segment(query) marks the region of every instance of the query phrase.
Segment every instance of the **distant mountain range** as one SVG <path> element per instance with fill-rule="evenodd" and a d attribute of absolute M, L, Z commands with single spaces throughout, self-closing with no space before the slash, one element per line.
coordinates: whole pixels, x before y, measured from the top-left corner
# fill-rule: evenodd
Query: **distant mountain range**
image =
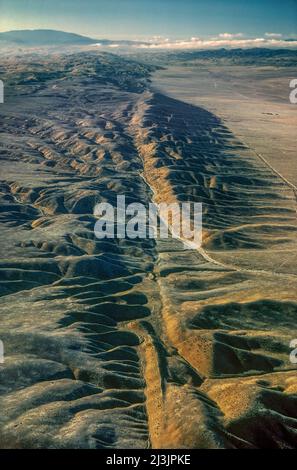
<path fill-rule="evenodd" d="M 56 30 L 44 29 L 38 29 L 34 30 L 17 30 L 0 33 L 0 45 L 17 45 L 21 47 L 56 46 L 85 45 L 99 43 L 107 46 L 115 44 L 126 46 L 133 44 L 137 44 L 137 42 L 125 40 L 117 41 L 102 39 L 96 39 L 84 36 L 78 34 L 65 32 Z"/>
<path fill-rule="evenodd" d="M 185 51 L 172 51 L 171 54 L 172 59 L 177 57 L 180 60 L 209 59 L 244 59 L 246 60 L 258 58 L 289 57 L 297 59 L 297 52 L 293 48 L 293 50 L 282 48 L 281 49 L 275 48 L 255 47 L 257 48 L 234 48 L 228 49 L 224 48 L 209 50 Z"/>
<path fill-rule="evenodd" d="M 281 60 L 283 65 L 296 65 L 297 54 L 295 50 L 289 50 L 289 48 L 275 49 L 270 48 L 232 49 L 218 48 L 201 50 L 178 50 L 154 49 L 146 50 L 146 48 L 139 50 L 128 47 L 131 46 L 151 45 L 151 43 L 143 41 L 119 40 L 97 39 L 73 33 L 49 29 L 37 29 L 33 30 L 17 30 L 4 32 L 0 33 L 0 48 L 10 47 L 29 48 L 33 48 L 45 46 L 61 47 L 82 46 L 97 44 L 102 46 L 119 48 L 121 52 L 127 52 L 132 55 L 141 53 L 143 60 L 149 54 L 151 63 L 160 61 L 169 64 L 170 62 L 179 61 L 191 62 L 196 61 L 228 61 L 231 63 L 241 63 L 246 65 L 253 64 L 255 60 L 270 61 L 273 66 L 273 60 Z M 288 45 L 293 42 L 297 43 L 297 39 L 287 39 Z"/>
<path fill-rule="evenodd" d="M 90 44 L 98 42 L 93 39 L 87 37 L 72 33 L 68 33 L 60 31 L 52 30 L 45 30 L 41 29 L 39 30 L 19 30 L 4 32 L 0 33 L 0 42 L 8 44 L 16 44 L 22 46 L 58 45 L 81 44 Z"/>
<path fill-rule="evenodd" d="M 181 51 L 175 50 L 167 51 L 155 51 L 153 53 L 144 49 L 141 53 L 141 61 L 152 65 L 161 66 L 166 66 L 179 64 L 185 66 L 223 65 L 236 65 L 261 66 L 284 67 L 297 67 L 297 50 L 284 48 L 278 49 L 257 47 L 246 49 L 241 48 L 233 49 L 228 49 L 224 48 L 208 50 L 189 50 Z M 130 58 L 137 60 L 139 56 L 139 51 L 128 54 Z"/>

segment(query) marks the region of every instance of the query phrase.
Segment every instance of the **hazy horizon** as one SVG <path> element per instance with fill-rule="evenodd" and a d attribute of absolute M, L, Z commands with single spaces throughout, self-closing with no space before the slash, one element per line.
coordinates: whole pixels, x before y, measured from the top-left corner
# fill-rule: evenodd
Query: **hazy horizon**
<path fill-rule="evenodd" d="M 297 3 L 293 0 L 285 0 L 281 3 L 275 0 L 263 0 L 259 2 L 252 0 L 248 3 L 243 0 L 215 0 L 211 3 L 204 0 L 186 0 L 182 2 L 178 0 L 123 0 L 119 2 L 115 0 L 86 0 L 83 5 L 77 0 L 53 0 L 49 5 L 47 1 L 26 0 L 0 0 L 0 9 L 1 13 L 0 26 L 0 32 L 12 30 L 27 29 L 54 29 L 77 33 L 95 38 L 148 40 L 158 36 L 165 40 L 184 40 L 194 37 L 204 39 L 215 38 L 225 34 L 230 35 L 224 39 L 243 38 L 272 38 L 276 39 L 296 37 L 297 11 Z"/>

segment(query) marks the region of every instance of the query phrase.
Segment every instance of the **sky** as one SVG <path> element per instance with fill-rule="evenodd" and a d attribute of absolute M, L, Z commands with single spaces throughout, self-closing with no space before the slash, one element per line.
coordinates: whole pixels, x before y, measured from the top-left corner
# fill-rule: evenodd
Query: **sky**
<path fill-rule="evenodd" d="M 165 41 L 169 43 L 193 38 L 220 38 L 225 41 L 246 38 L 263 38 L 276 40 L 289 37 L 297 37 L 297 0 L 116 0 L 0 0 L 0 32 L 15 29 L 55 29 L 82 34 L 96 38 L 125 39 L 146 39 L 161 36 L 154 41 Z"/>

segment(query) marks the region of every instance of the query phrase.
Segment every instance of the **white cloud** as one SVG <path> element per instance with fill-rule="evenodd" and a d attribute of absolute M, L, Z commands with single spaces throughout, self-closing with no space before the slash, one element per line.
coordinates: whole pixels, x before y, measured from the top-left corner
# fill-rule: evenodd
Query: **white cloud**
<path fill-rule="evenodd" d="M 243 36 L 243 33 L 230 33 L 224 32 L 226 33 L 220 33 L 219 36 L 220 38 L 229 39 L 238 38 Z"/>
<path fill-rule="evenodd" d="M 247 38 L 243 36 L 243 33 L 237 33 L 233 34 L 229 33 L 220 33 L 217 37 L 205 38 L 193 37 L 186 39 L 181 39 L 175 40 L 162 36 L 154 36 L 143 41 L 138 40 L 130 47 L 151 50 L 197 50 L 204 49 L 227 48 L 252 48 L 256 47 L 277 48 L 297 48 L 297 41 L 287 41 L 278 33 L 265 33 L 264 37 L 252 38 Z M 122 43 L 114 43 L 106 45 L 98 43 L 93 46 L 101 47 L 118 48 L 122 47 Z"/>
<path fill-rule="evenodd" d="M 237 33 L 236 36 L 228 33 L 221 33 L 218 38 L 202 39 L 197 37 L 193 37 L 189 39 L 179 40 L 171 40 L 167 39 L 157 40 L 152 40 L 148 43 L 136 44 L 132 47 L 147 49 L 192 49 L 200 49 L 223 48 L 242 48 L 265 47 L 277 47 L 281 48 L 284 47 L 288 48 L 297 47 L 296 42 L 289 42 L 277 37 L 269 37 L 247 38 L 241 37 L 242 33 Z"/>
<path fill-rule="evenodd" d="M 266 37 L 273 38 L 281 38 L 282 36 L 282 34 L 278 33 L 266 32 L 265 35 Z"/>

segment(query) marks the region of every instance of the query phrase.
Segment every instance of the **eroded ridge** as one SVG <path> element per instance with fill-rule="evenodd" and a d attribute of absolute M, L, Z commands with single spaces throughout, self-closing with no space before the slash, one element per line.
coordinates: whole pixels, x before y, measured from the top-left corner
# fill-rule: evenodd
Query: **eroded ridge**
<path fill-rule="evenodd" d="M 158 258 L 155 269 L 161 295 L 162 309 L 162 341 L 174 355 L 167 356 L 165 381 L 162 385 L 162 416 L 158 434 L 153 441 L 154 445 L 168 447 L 296 447 L 296 393 L 297 387 L 296 368 L 289 360 L 289 344 L 293 334 L 297 310 L 296 295 L 296 202 L 292 190 L 257 158 L 255 154 L 239 142 L 215 116 L 203 109 L 188 105 L 153 92 L 147 95 L 135 111 L 133 126 L 136 143 L 144 164 L 144 176 L 153 192 L 155 201 L 179 202 L 186 201 L 203 202 L 203 244 L 200 250 L 185 250 L 181 241 L 157 242 Z M 155 411 L 152 407 L 150 422 L 156 422 Z"/>
<path fill-rule="evenodd" d="M 19 70 L 20 77 L 12 86 L 8 101 L 0 110 L 3 120 L 1 136 L 1 276 L 1 321 L 0 338 L 5 346 L 5 363 L 0 369 L 1 412 L 0 447 L 117 448 L 171 447 L 188 448 L 294 447 L 296 443 L 296 370 L 289 360 L 289 345 L 296 318 L 296 209 L 292 191 L 248 149 L 213 115 L 204 110 L 149 91 L 147 81 L 150 70 L 107 54 L 95 55 L 85 60 L 79 55 L 45 60 L 49 73 L 36 80 Z M 204 243 L 200 250 L 186 250 L 182 241 L 174 239 L 161 240 L 95 239 L 93 206 L 100 201 L 116 205 L 117 195 L 125 195 L 127 202 L 202 202 L 204 207 Z M 53 73 L 59 62 L 59 73 Z"/>

